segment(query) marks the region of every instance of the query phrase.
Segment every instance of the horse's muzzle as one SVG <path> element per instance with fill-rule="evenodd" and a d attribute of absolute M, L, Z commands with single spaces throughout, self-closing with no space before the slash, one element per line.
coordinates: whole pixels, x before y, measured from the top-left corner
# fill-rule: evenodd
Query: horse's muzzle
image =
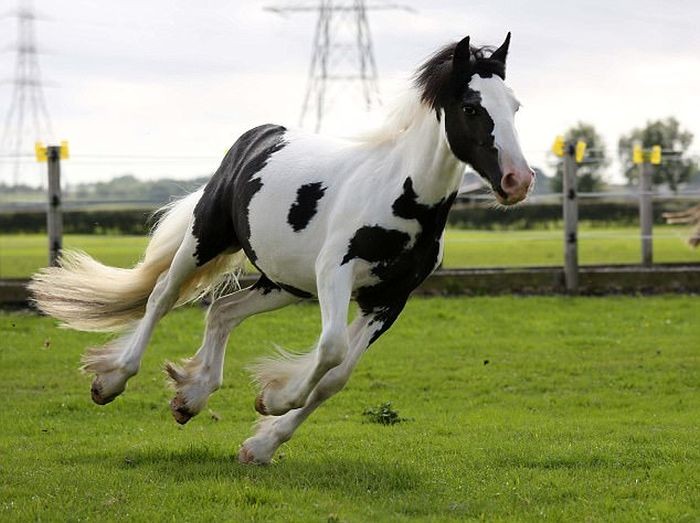
<path fill-rule="evenodd" d="M 532 169 L 528 168 L 526 170 L 510 171 L 501 178 L 500 189 L 497 193 L 499 202 L 504 205 L 512 205 L 522 201 L 526 198 L 534 185 L 535 177 L 535 173 Z"/>

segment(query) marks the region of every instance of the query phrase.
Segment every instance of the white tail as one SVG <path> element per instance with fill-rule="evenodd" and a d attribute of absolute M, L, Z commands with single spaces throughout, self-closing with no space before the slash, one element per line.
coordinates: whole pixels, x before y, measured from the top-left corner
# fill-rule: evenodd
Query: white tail
<path fill-rule="evenodd" d="M 133 268 L 125 269 L 106 266 L 82 252 L 73 251 L 64 253 L 59 260 L 59 266 L 41 269 L 33 277 L 29 286 L 34 302 L 41 311 L 62 321 L 65 326 L 78 330 L 93 331 L 120 331 L 143 316 L 148 299 L 160 275 L 168 269 L 178 248 L 189 229 L 194 209 L 202 194 L 201 189 L 161 209 L 164 213 L 153 230 L 151 238 L 142 260 Z M 210 261 L 194 272 L 181 287 L 176 306 L 192 301 L 233 278 L 242 267 L 245 259 L 243 253 L 223 254 Z"/>

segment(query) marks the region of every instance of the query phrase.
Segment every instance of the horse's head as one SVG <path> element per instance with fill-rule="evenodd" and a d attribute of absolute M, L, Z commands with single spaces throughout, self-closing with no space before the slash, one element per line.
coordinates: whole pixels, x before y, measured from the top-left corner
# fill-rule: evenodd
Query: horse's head
<path fill-rule="evenodd" d="M 423 101 L 431 105 L 444 125 L 445 134 L 451 150 L 458 159 L 471 165 L 490 185 L 500 203 L 510 206 L 525 199 L 534 183 L 535 174 L 523 156 L 514 124 L 514 116 L 520 106 L 512 91 L 505 83 L 505 66 L 510 40 L 509 32 L 503 44 L 486 57 L 484 48 L 472 48 L 468 36 L 455 45 L 445 47 L 424 64 L 419 71 L 417 81 L 422 90 Z"/>

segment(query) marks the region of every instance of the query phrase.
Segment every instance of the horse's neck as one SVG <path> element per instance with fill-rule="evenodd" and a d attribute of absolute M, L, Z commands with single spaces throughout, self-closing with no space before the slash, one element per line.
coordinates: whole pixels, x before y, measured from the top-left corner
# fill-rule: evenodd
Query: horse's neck
<path fill-rule="evenodd" d="M 450 150 L 441 124 L 437 119 L 434 112 L 427 109 L 418 113 L 414 122 L 397 137 L 392 150 L 389 154 L 392 167 L 396 169 L 402 180 L 410 176 L 413 182 L 413 187 L 421 202 L 427 204 L 435 203 L 456 191 L 460 185 L 463 171 L 463 166 Z"/>

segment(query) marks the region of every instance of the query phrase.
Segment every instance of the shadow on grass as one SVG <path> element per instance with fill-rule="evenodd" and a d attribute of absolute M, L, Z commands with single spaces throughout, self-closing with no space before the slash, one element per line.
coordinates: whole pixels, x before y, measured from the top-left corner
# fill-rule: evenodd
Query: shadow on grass
<path fill-rule="evenodd" d="M 346 495 L 365 496 L 369 493 L 382 495 L 401 494 L 419 490 L 425 492 L 428 487 L 418 472 L 401 463 L 383 461 L 379 458 L 368 460 L 342 457 L 306 456 L 295 454 L 294 458 L 287 458 L 281 453 L 282 459 L 268 466 L 243 465 L 238 462 L 235 454 L 228 451 L 192 447 L 184 449 L 169 450 L 157 448 L 133 450 L 124 454 L 82 453 L 62 460 L 66 465 L 111 466 L 122 473 L 137 472 L 140 476 L 147 472 L 154 472 L 164 479 L 179 483 L 209 480 L 238 482 L 249 480 L 260 486 L 276 489 L 339 491 Z"/>

